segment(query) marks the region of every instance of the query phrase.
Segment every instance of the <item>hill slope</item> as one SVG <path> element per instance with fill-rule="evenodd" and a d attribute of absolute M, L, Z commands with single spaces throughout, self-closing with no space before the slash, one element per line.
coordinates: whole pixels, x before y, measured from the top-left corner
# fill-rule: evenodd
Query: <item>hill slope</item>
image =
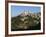
<path fill-rule="evenodd" d="M 40 28 L 40 13 L 32 14 L 34 13 L 21 13 L 21 14 L 15 17 L 12 17 L 11 20 L 11 29 L 12 31 L 21 30 L 39 30 Z"/>

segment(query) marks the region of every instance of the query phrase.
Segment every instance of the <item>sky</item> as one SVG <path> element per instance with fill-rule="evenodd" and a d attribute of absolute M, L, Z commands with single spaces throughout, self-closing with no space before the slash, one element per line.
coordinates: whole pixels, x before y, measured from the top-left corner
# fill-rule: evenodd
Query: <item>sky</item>
<path fill-rule="evenodd" d="M 28 11 L 33 13 L 37 13 L 41 11 L 41 8 L 36 6 L 13 6 L 12 4 L 11 9 L 11 17 L 17 16 L 25 11 Z"/>

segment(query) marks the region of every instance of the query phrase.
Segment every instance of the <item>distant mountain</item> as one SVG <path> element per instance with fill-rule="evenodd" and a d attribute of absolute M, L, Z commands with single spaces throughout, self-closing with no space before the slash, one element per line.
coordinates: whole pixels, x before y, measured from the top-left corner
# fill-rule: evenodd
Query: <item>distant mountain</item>
<path fill-rule="evenodd" d="M 13 31 L 16 30 L 27 30 L 27 29 L 31 30 L 35 29 L 33 30 L 39 30 L 40 28 L 40 15 L 42 14 L 38 13 L 26 12 L 24 12 L 19 15 L 15 17 L 12 17 L 11 22 L 11 28 Z"/>

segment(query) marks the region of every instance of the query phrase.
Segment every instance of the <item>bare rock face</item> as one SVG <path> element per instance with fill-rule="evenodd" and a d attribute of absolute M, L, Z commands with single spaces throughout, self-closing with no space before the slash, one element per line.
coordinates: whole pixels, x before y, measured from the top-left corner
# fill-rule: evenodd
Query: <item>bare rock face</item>
<path fill-rule="evenodd" d="M 22 13 L 21 12 L 21 16 L 28 16 L 26 15 L 30 16 L 30 13 L 26 12 Z"/>

